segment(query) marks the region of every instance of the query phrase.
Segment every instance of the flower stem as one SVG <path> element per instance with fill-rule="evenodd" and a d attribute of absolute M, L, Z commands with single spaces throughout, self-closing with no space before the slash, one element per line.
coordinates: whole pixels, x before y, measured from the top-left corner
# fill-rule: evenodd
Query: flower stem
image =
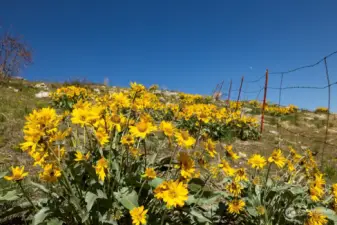
<path fill-rule="evenodd" d="M 147 167 L 147 151 L 145 139 L 143 139 L 144 150 L 145 154 L 144 160 L 145 164 L 145 168 L 144 171 Z"/>
<path fill-rule="evenodd" d="M 268 167 L 266 178 L 265 183 L 265 187 L 267 184 L 268 180 L 271 167 L 272 163 L 270 163 Z"/>
<path fill-rule="evenodd" d="M 161 219 L 161 225 L 163 225 L 166 217 L 167 215 L 167 211 L 166 209 Z"/>
<path fill-rule="evenodd" d="M 19 181 L 17 182 L 23 193 L 23 194 L 25 197 L 33 207 L 35 211 L 38 211 L 37 207 L 35 206 L 25 191 L 21 183 L 21 181 Z"/>

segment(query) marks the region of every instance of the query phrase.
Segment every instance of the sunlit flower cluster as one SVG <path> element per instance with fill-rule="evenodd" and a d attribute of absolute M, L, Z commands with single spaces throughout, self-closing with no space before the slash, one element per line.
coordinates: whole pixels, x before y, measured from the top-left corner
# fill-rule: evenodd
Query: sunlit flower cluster
<path fill-rule="evenodd" d="M 291 224 L 283 214 L 290 209 L 284 207 L 280 215 L 278 208 L 287 206 L 298 209 L 298 220 L 308 225 L 327 224 L 328 218 L 313 208 L 318 205 L 337 210 L 337 184 L 328 187 L 311 151 L 298 152 L 290 145 L 288 150 L 277 148 L 270 153 L 257 153 L 256 149 L 252 149 L 248 156 L 238 151 L 236 142 L 225 139 L 230 132 L 242 140 L 242 134 L 252 132 L 256 135 L 258 123 L 255 118 L 242 114 L 244 103 L 231 101 L 222 105 L 209 103 L 203 96 L 180 93 L 177 98 L 160 100 L 163 96 L 154 88 L 148 89 L 141 84 L 131 83 L 130 88 L 112 92 L 94 93 L 83 88 L 69 87 L 59 89 L 52 95 L 55 102 L 64 101 L 62 95 L 73 102 L 69 105 L 57 105 L 62 109 L 46 108 L 35 110 L 26 117 L 26 123 L 23 130 L 24 140 L 20 147 L 33 159 L 32 165 L 38 168 L 37 177 L 51 189 L 60 192 L 53 195 L 48 189 L 43 189 L 48 196 L 50 202 L 59 208 L 54 214 L 62 218 L 71 219 L 70 215 L 74 214 L 74 221 L 66 221 L 70 224 L 96 224 L 110 220 L 112 224 L 166 224 L 184 224 L 187 218 L 195 221 L 187 224 L 197 224 L 195 217 L 204 221 L 215 221 L 218 225 L 227 220 L 248 221 L 252 224 Z M 28 175 L 22 167 L 11 167 L 12 174 L 4 177 L 7 181 L 15 181 L 20 185 Z M 297 107 L 290 105 L 286 107 L 267 106 L 269 112 L 287 114 L 297 112 Z M 306 209 L 293 206 L 294 199 L 305 202 Z M 249 104 L 257 106 L 258 102 L 252 100 Z"/>

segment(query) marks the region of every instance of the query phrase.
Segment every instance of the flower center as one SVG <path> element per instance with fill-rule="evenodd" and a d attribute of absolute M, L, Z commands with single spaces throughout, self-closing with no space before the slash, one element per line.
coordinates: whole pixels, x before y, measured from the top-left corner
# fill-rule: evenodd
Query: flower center
<path fill-rule="evenodd" d="M 138 130 L 141 132 L 145 132 L 146 131 L 148 127 L 147 123 L 143 122 L 141 122 L 136 125 Z"/>
<path fill-rule="evenodd" d="M 182 131 L 181 136 L 182 134 L 182 138 L 186 141 L 189 139 L 189 135 L 187 131 Z"/>
<path fill-rule="evenodd" d="M 117 115 L 113 115 L 111 119 L 112 119 L 112 122 L 116 123 L 120 123 L 121 120 L 119 116 Z"/>

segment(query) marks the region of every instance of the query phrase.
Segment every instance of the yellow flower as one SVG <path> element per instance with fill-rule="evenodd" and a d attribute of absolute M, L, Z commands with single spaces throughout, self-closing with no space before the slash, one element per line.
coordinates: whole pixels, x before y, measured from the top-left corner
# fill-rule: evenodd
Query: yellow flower
<path fill-rule="evenodd" d="M 223 168 L 222 169 L 226 175 L 230 176 L 234 176 L 234 175 L 236 171 L 234 168 L 232 168 L 226 160 L 222 160 L 221 162 L 222 163 L 218 165 L 219 168 Z"/>
<path fill-rule="evenodd" d="M 293 147 L 289 146 L 289 150 L 294 162 L 294 163 L 298 163 L 302 157 L 301 155 L 297 153 L 295 149 Z"/>
<path fill-rule="evenodd" d="M 144 206 L 139 206 L 141 207 L 132 208 L 134 209 L 130 210 L 130 214 L 132 218 L 132 224 L 138 225 L 142 224 L 146 224 L 146 215 L 148 211 L 149 210 L 144 210 Z"/>
<path fill-rule="evenodd" d="M 207 142 L 204 142 L 203 145 L 205 149 L 209 154 L 213 159 L 214 157 L 217 153 L 216 148 L 216 143 L 211 140 L 212 139 L 207 139 Z"/>
<path fill-rule="evenodd" d="M 112 97 L 114 101 L 114 104 L 118 107 L 124 108 L 128 108 L 130 105 L 130 101 L 128 97 L 123 93 L 114 93 L 113 92 Z"/>
<path fill-rule="evenodd" d="M 24 166 L 21 167 L 21 168 L 17 166 L 18 167 L 11 167 L 12 172 L 12 176 L 4 176 L 4 180 L 5 179 L 9 181 L 20 181 L 24 179 L 24 177 L 28 175 L 28 172 L 24 172 Z"/>
<path fill-rule="evenodd" d="M 315 186 L 323 187 L 325 184 L 326 183 L 323 177 L 323 174 L 321 173 L 318 173 L 314 174 L 314 182 Z"/>
<path fill-rule="evenodd" d="M 156 173 L 154 169 L 152 168 L 146 168 L 145 172 L 144 177 L 152 179 L 156 178 Z"/>
<path fill-rule="evenodd" d="M 97 129 L 99 130 L 95 130 L 95 135 L 97 139 L 101 146 L 103 146 L 107 143 L 109 142 L 109 136 L 106 132 L 104 128 L 100 127 L 100 128 Z"/>
<path fill-rule="evenodd" d="M 261 184 L 261 180 L 259 176 L 258 176 L 254 177 L 254 179 L 252 181 L 253 184 L 256 185 L 260 185 Z"/>
<path fill-rule="evenodd" d="M 178 158 L 179 163 L 181 171 L 181 176 L 185 178 L 185 179 L 189 179 L 193 177 L 193 175 L 195 172 L 195 164 L 193 160 L 189 156 L 186 152 L 180 152 Z"/>
<path fill-rule="evenodd" d="M 166 204 L 167 208 L 170 208 L 180 206 L 180 207 L 184 206 L 185 202 L 188 198 L 188 193 L 187 184 L 181 183 L 183 182 L 175 181 L 166 181 L 161 184 L 154 190 L 155 196 L 158 199 L 163 199 L 163 201 L 167 203 Z"/>
<path fill-rule="evenodd" d="M 291 161 L 287 160 L 288 170 L 289 172 L 293 172 L 295 170 L 295 166 L 294 165 Z"/>
<path fill-rule="evenodd" d="M 57 179 L 61 176 L 61 172 L 59 168 L 56 167 L 52 164 L 48 164 L 43 167 L 43 172 L 40 173 L 39 176 L 41 180 L 48 182 L 53 182 L 57 181 Z"/>
<path fill-rule="evenodd" d="M 189 135 L 188 131 L 181 131 L 177 132 L 175 136 L 177 140 L 179 146 L 186 148 L 189 148 L 194 145 L 196 141 L 193 137 Z"/>
<path fill-rule="evenodd" d="M 313 200 L 311 201 L 318 202 L 320 199 L 324 194 L 324 189 L 323 189 L 320 187 L 314 185 L 310 185 L 309 191 L 311 199 Z"/>
<path fill-rule="evenodd" d="M 108 164 L 106 159 L 103 156 L 99 161 L 98 159 L 96 166 L 94 167 L 96 171 L 96 173 L 99 177 L 100 180 L 103 181 L 105 180 L 106 172 L 107 167 L 108 169 Z"/>
<path fill-rule="evenodd" d="M 287 160 L 286 159 L 283 155 L 280 149 L 275 149 L 272 154 L 268 159 L 268 162 L 273 163 L 275 163 L 279 168 L 283 168 Z"/>
<path fill-rule="evenodd" d="M 226 147 L 225 145 L 226 155 L 234 160 L 236 160 L 240 158 L 233 150 L 233 146 L 231 145 L 227 145 Z"/>
<path fill-rule="evenodd" d="M 252 168 L 262 169 L 267 164 L 265 158 L 262 156 L 258 154 L 254 154 L 249 160 L 248 158 L 248 164 L 251 164 Z"/>
<path fill-rule="evenodd" d="M 257 205 L 256 210 L 259 215 L 264 215 L 265 213 L 265 207 L 261 205 L 259 206 L 258 207 Z"/>
<path fill-rule="evenodd" d="M 328 223 L 327 217 L 319 212 L 315 211 L 316 210 L 312 210 L 308 212 L 308 217 L 304 224 L 307 225 L 324 225 Z"/>
<path fill-rule="evenodd" d="M 231 183 L 226 186 L 226 190 L 236 197 L 240 195 L 243 188 L 243 187 L 240 183 L 232 181 Z"/>
<path fill-rule="evenodd" d="M 131 89 L 131 91 L 136 93 L 140 93 L 145 91 L 146 88 L 142 85 L 140 84 L 135 83 L 137 82 L 132 82 L 130 83 Z"/>
<path fill-rule="evenodd" d="M 136 158 L 140 156 L 141 154 L 140 150 L 134 147 L 131 147 L 129 150 L 132 155 L 132 156 Z"/>
<path fill-rule="evenodd" d="M 30 155 L 34 160 L 34 162 L 33 166 L 41 165 L 40 166 L 42 167 L 45 162 L 45 160 L 48 156 L 48 155 L 47 151 L 46 153 L 40 152 L 31 152 L 29 153 Z"/>
<path fill-rule="evenodd" d="M 336 199 L 337 197 L 337 183 L 336 183 L 332 185 L 332 193 Z"/>
<path fill-rule="evenodd" d="M 316 202 L 320 200 L 324 194 L 324 189 L 325 181 L 323 178 L 323 174 L 319 173 L 316 173 L 314 176 L 314 180 L 310 182 L 309 191 L 310 196 L 313 201 Z"/>
<path fill-rule="evenodd" d="M 88 109 L 84 108 L 75 108 L 72 112 L 72 116 L 71 120 L 73 124 L 78 124 L 82 127 L 86 125 L 90 125 L 90 111 Z"/>
<path fill-rule="evenodd" d="M 241 169 L 237 169 L 235 173 L 235 178 L 234 178 L 236 182 L 243 181 L 248 181 L 248 179 L 245 168 L 239 168 Z"/>
<path fill-rule="evenodd" d="M 245 206 L 245 202 L 241 199 L 235 199 L 231 201 L 228 204 L 228 209 L 229 213 L 235 214 L 239 214 L 241 210 L 242 212 Z"/>
<path fill-rule="evenodd" d="M 172 123 L 170 122 L 162 121 L 160 125 L 160 129 L 163 131 L 166 136 L 170 137 L 174 135 L 175 129 Z"/>
<path fill-rule="evenodd" d="M 156 128 L 152 123 L 144 121 L 140 121 L 134 126 L 129 126 L 131 135 L 136 137 L 145 138 L 147 135 L 156 130 Z"/>
<path fill-rule="evenodd" d="M 79 162 L 77 161 L 83 161 L 88 160 L 90 156 L 90 152 L 89 151 L 86 155 L 82 155 L 84 154 L 80 151 L 78 149 L 75 154 L 75 158 L 76 156 L 75 161 Z"/>
<path fill-rule="evenodd" d="M 134 136 L 132 136 L 129 134 L 126 135 L 121 138 L 121 143 L 124 145 L 129 145 L 129 146 L 133 145 L 135 141 L 133 137 Z"/>

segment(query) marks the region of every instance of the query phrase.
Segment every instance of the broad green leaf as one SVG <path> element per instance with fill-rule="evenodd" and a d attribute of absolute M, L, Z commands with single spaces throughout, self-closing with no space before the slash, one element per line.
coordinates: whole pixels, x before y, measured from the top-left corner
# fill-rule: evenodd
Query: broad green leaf
<path fill-rule="evenodd" d="M 18 199 L 19 197 L 16 191 L 17 190 L 13 190 L 8 192 L 3 196 L 0 196 L 0 201 L 13 201 Z"/>
<path fill-rule="evenodd" d="M 290 192 L 294 195 L 297 195 L 305 192 L 304 188 L 302 187 L 294 186 L 290 188 Z"/>
<path fill-rule="evenodd" d="M 203 223 L 207 222 L 211 223 L 212 222 L 198 211 L 196 209 L 192 209 L 190 213 L 196 218 L 199 223 Z"/>
<path fill-rule="evenodd" d="M 187 201 L 186 199 L 186 204 L 189 205 L 194 204 L 196 202 L 196 198 L 192 195 L 189 195 Z"/>
<path fill-rule="evenodd" d="M 106 193 L 105 193 L 101 190 L 98 189 L 97 192 L 97 196 L 98 198 L 107 199 L 107 197 Z"/>
<path fill-rule="evenodd" d="M 266 185 L 267 187 L 271 187 L 273 184 L 273 183 L 272 179 L 268 178 Z"/>
<path fill-rule="evenodd" d="M 35 214 L 33 218 L 32 225 L 37 225 L 43 222 L 44 222 L 45 218 L 47 217 L 49 213 L 48 212 L 49 208 L 48 207 L 44 207 L 42 208 Z"/>
<path fill-rule="evenodd" d="M 151 187 L 155 188 L 162 183 L 163 183 L 164 180 L 161 178 L 157 178 L 159 177 L 156 178 L 152 180 L 148 183 Z"/>
<path fill-rule="evenodd" d="M 41 190 L 42 191 L 46 193 L 47 193 L 51 192 L 44 186 L 40 184 L 36 183 L 32 181 L 30 183 L 34 186 Z"/>
<path fill-rule="evenodd" d="M 137 193 L 133 190 L 131 190 L 128 188 L 125 187 L 121 189 L 122 190 L 118 192 L 114 192 L 114 194 L 116 198 L 123 206 L 129 210 L 131 210 L 135 207 L 138 207 L 138 197 Z"/>
<path fill-rule="evenodd" d="M 13 216 L 17 214 L 20 214 L 24 212 L 32 209 L 33 207 L 29 202 L 25 202 L 21 204 L 8 209 L 6 211 L 2 213 L 0 211 L 0 218 L 5 218 L 9 216 Z"/>
<path fill-rule="evenodd" d="M 86 197 L 85 195 L 86 208 L 89 213 L 95 201 L 98 197 L 97 195 L 91 192 L 87 192 Z"/>
<path fill-rule="evenodd" d="M 202 186 L 198 185 L 200 184 L 191 183 L 193 184 L 189 184 L 189 190 L 191 190 L 193 192 L 198 192 L 201 188 L 202 190 Z"/>
<path fill-rule="evenodd" d="M 63 223 L 63 221 L 58 220 L 60 219 L 54 218 L 53 219 L 49 219 L 47 222 L 47 225 L 62 225 Z"/>
<path fill-rule="evenodd" d="M 250 215 L 256 217 L 254 216 L 258 216 L 258 214 L 255 208 L 253 207 L 247 207 L 247 211 Z"/>
<path fill-rule="evenodd" d="M 6 170 L 5 172 L 1 172 L 0 175 L 0 179 L 7 175 L 8 172 Z"/>

